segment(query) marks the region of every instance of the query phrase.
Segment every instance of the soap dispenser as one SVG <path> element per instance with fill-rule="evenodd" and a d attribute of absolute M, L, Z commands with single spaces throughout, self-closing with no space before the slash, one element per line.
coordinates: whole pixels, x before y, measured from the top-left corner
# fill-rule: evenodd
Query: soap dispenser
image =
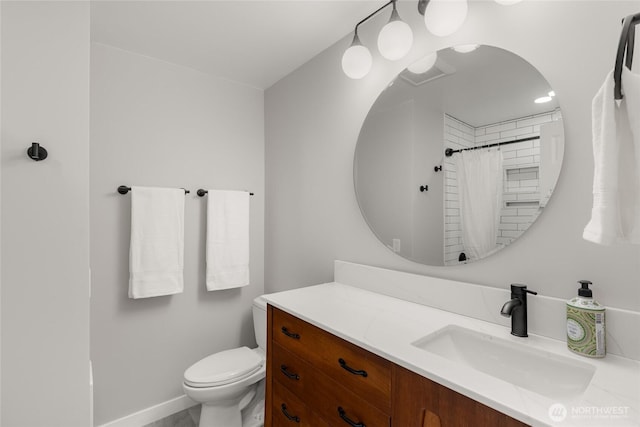
<path fill-rule="evenodd" d="M 599 358 L 604 357 L 606 353 L 605 344 L 605 308 L 592 298 L 592 290 L 588 287 L 593 283 L 587 280 L 580 280 L 581 287 L 578 290 L 578 296 L 568 301 L 566 305 L 567 311 L 567 344 L 569 349 L 574 352 L 588 357 Z"/>

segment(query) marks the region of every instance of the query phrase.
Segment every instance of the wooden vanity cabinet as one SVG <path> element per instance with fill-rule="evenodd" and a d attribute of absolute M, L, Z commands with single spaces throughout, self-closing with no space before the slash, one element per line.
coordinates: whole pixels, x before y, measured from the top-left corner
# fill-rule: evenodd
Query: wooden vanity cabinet
<path fill-rule="evenodd" d="M 519 427 L 525 425 L 505 415 L 390 362 L 283 311 L 268 305 L 267 314 L 267 362 L 265 427 L 303 426 L 308 427 L 508 427 Z"/>
<path fill-rule="evenodd" d="M 527 425 L 504 414 L 406 369 L 396 365 L 394 367 L 392 397 L 393 395 L 392 425 L 406 427 L 523 427 Z"/>

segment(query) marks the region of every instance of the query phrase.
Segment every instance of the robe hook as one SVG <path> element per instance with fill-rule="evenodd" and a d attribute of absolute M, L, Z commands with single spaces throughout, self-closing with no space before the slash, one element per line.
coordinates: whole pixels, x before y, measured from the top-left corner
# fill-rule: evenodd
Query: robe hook
<path fill-rule="evenodd" d="M 43 160 L 47 158 L 48 154 L 47 150 L 45 148 L 40 146 L 39 143 L 33 142 L 31 147 L 27 149 L 27 153 L 28 157 L 35 161 L 39 161 Z"/>

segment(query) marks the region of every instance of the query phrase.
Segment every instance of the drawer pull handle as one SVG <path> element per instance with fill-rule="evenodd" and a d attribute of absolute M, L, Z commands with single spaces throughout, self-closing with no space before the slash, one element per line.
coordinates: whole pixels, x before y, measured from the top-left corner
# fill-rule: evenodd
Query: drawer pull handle
<path fill-rule="evenodd" d="M 359 422 L 355 422 L 348 418 L 346 414 L 346 413 L 342 407 L 338 407 L 338 412 L 341 419 L 343 420 L 348 424 L 353 427 L 366 427 L 364 423 Z"/>
<path fill-rule="evenodd" d="M 283 326 L 281 329 L 282 333 L 291 338 L 298 340 L 300 339 L 300 335 L 296 333 L 289 332 L 289 330 L 285 327 Z"/>
<path fill-rule="evenodd" d="M 283 403 L 281 406 L 282 413 L 284 414 L 287 419 L 296 423 L 300 423 L 300 418 L 297 416 L 293 416 L 288 413 L 286 405 Z"/>
<path fill-rule="evenodd" d="M 356 370 L 348 366 L 344 359 L 340 358 L 338 361 L 341 367 L 351 373 L 355 375 L 359 375 L 365 377 L 369 376 L 365 370 Z"/>
<path fill-rule="evenodd" d="M 300 378 L 298 374 L 292 373 L 288 371 L 288 367 L 285 365 L 281 365 L 280 369 L 283 374 L 289 378 L 295 380 L 299 380 Z"/>

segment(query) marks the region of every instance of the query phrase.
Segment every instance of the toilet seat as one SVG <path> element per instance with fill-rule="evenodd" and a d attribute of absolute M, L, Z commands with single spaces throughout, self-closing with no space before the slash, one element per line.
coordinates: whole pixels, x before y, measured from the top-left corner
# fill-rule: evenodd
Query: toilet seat
<path fill-rule="evenodd" d="M 264 363 L 264 359 L 260 357 L 259 353 L 247 347 L 242 347 L 233 349 L 222 351 L 209 356 L 197 362 L 185 371 L 184 377 L 184 381 L 188 386 L 201 388 L 221 386 L 239 381 L 251 375 L 260 369 Z"/>

